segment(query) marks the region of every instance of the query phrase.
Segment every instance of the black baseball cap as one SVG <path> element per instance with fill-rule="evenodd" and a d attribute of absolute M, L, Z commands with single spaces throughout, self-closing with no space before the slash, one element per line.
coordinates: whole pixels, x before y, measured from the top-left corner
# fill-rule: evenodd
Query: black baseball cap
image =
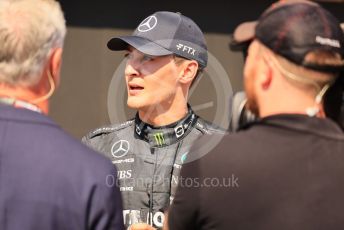
<path fill-rule="evenodd" d="M 316 3 L 303 0 L 296 0 L 292 1 L 282 1 L 275 3 L 264 12 L 260 17 L 258 21 L 244 23 L 238 26 L 234 32 L 234 37 L 237 42 L 245 42 L 250 40 L 257 39 L 275 53 L 285 58 L 294 63 L 314 70 L 328 72 L 338 72 L 344 69 L 344 35 L 338 20 L 329 12 Z M 335 65 L 327 64 L 321 65 L 307 62 L 305 58 L 308 53 L 314 51 L 328 51 L 339 55 L 343 61 L 341 65 Z"/>
<path fill-rule="evenodd" d="M 183 57 L 187 59 L 196 60 L 202 68 L 206 67 L 208 58 L 207 52 L 207 48 L 204 36 L 197 24 L 189 18 L 179 13 L 160 11 L 149 16 L 142 21 L 135 30 L 132 35 L 128 36 L 114 37 L 107 44 L 108 48 L 115 51 L 128 49 L 128 45 L 132 46 L 143 53 L 155 56 L 161 56 L 173 54 Z"/>

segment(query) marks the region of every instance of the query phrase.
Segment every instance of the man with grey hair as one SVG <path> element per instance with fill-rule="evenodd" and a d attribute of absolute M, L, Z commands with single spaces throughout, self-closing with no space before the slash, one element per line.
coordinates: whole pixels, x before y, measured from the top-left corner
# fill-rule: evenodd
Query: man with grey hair
<path fill-rule="evenodd" d="M 0 230 L 75 229 L 123 229 L 122 204 L 119 190 L 116 184 L 116 170 L 106 158 L 99 155 L 65 133 L 51 120 L 46 116 L 48 112 L 49 98 L 59 84 L 63 42 L 65 37 L 66 29 L 64 17 L 58 2 L 54 0 L 1 0 L 0 5 L 0 155 Z"/>

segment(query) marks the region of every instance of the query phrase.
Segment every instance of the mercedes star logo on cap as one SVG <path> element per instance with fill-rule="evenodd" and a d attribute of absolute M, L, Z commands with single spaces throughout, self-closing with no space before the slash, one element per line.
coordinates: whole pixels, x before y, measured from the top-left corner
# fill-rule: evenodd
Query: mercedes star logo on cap
<path fill-rule="evenodd" d="M 157 24 L 157 18 L 153 15 L 150 16 L 143 20 L 139 26 L 138 27 L 138 31 L 142 32 L 146 32 L 152 30 Z"/>

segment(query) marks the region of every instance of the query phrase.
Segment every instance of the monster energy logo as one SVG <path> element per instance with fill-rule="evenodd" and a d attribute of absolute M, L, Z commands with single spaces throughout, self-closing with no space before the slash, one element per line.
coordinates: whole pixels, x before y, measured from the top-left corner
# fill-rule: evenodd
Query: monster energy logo
<path fill-rule="evenodd" d="M 165 144 L 164 136 L 163 133 L 156 133 L 152 136 L 154 136 L 156 144 L 159 146 L 161 146 Z"/>

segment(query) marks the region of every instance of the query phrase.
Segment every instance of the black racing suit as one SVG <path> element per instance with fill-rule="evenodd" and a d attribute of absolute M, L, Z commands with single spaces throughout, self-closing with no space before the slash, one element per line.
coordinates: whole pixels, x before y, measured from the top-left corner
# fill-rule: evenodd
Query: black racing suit
<path fill-rule="evenodd" d="M 178 178 L 181 166 L 192 144 L 204 134 L 210 134 L 215 132 L 224 134 L 224 130 L 220 129 L 198 117 L 190 108 L 188 114 L 181 120 L 170 125 L 162 127 L 153 127 L 141 121 L 138 115 L 133 119 L 121 124 L 96 129 L 83 138 L 84 143 L 108 157 L 117 166 L 120 189 L 122 193 L 124 210 L 123 212 L 125 225 L 128 226 L 138 221 L 152 224 L 156 227 L 161 228 L 164 220 L 164 212 L 173 199 L 178 182 Z M 107 178 L 107 183 L 112 184 L 111 178 Z"/>

